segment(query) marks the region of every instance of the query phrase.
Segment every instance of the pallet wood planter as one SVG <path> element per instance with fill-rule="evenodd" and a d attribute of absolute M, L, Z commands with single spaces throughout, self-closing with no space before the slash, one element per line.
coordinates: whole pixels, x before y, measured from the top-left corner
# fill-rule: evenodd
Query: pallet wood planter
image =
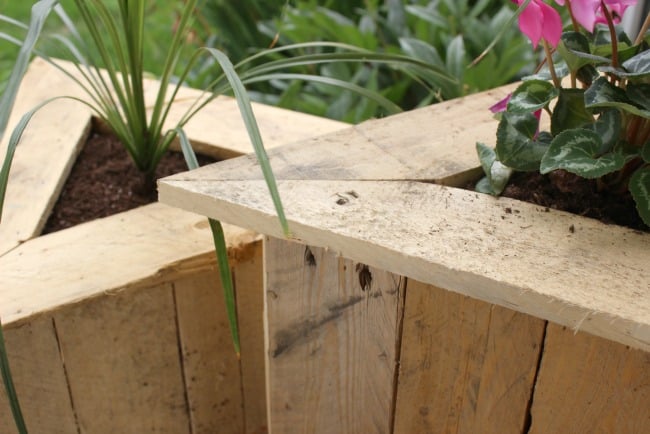
<path fill-rule="evenodd" d="M 507 87 L 380 120 L 374 120 L 303 143 L 275 148 L 270 154 L 293 237 L 284 239 L 265 186 L 250 157 L 234 159 L 164 179 L 159 183 L 160 201 L 264 233 L 267 398 L 270 433 L 323 433 L 356 432 L 399 433 L 650 432 L 650 235 L 509 199 L 491 197 L 457 188 L 479 173 L 475 141 L 493 142 L 496 124 L 486 108 L 512 90 Z"/>
<path fill-rule="evenodd" d="M 41 237 L 39 233 L 90 128 L 92 114 L 83 105 L 63 99 L 52 104 L 35 117 L 16 152 L 0 232 L 0 311 L 17 388 L 30 433 L 163 433 L 266 432 L 264 381 L 262 309 L 262 248 L 259 234 L 232 226 L 225 226 L 241 317 L 242 359 L 236 360 L 227 324 L 208 224 L 204 217 L 157 203 Z M 220 97 L 187 125 L 188 135 L 201 151 L 223 159 L 252 151 L 234 100 Z M 267 147 L 341 129 L 341 123 L 257 104 L 255 110 Z M 11 123 L 39 102 L 54 95 L 78 95 L 77 86 L 44 61 L 36 60 L 30 67 L 20 91 Z M 15 432 L 3 389 L 0 393 L 0 433 Z M 179 117 L 198 91 L 185 88 L 170 117 Z M 157 83 L 149 80 L 146 90 L 153 100 Z"/>

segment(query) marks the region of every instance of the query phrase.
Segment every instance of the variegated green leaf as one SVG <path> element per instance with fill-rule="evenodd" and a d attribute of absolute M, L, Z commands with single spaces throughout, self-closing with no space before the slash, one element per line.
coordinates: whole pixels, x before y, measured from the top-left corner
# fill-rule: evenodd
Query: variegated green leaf
<path fill-rule="evenodd" d="M 645 50 L 643 51 L 624 62 L 622 65 L 627 72 L 622 76 L 629 78 L 639 78 L 643 77 L 650 76 L 650 50 Z"/>
<path fill-rule="evenodd" d="M 598 154 L 603 144 L 597 132 L 585 129 L 575 129 L 563 132 L 554 138 L 548 150 L 541 160 L 540 173 L 545 174 L 558 169 L 562 169 L 586 178 L 597 178 L 622 168 L 627 160 L 620 152 L 612 152 L 602 155 Z"/>
<path fill-rule="evenodd" d="M 650 111 L 650 84 L 644 83 L 628 83 L 626 89 L 626 93 L 630 101 L 646 110 Z"/>
<path fill-rule="evenodd" d="M 551 122 L 551 134 L 556 135 L 565 130 L 578 128 L 594 122 L 593 115 L 585 108 L 584 97 L 584 89 L 561 89 L 559 93 L 558 101 L 553 111 Z"/>
<path fill-rule="evenodd" d="M 558 96 L 558 90 L 549 81 L 535 80 L 530 80 L 522 83 L 513 93 L 509 101 L 507 110 L 512 113 L 527 113 L 535 111 L 544 107 L 553 99 Z"/>
<path fill-rule="evenodd" d="M 650 118 L 650 111 L 641 109 L 633 104 L 624 90 L 611 84 L 606 78 L 602 77 L 594 82 L 585 92 L 585 104 L 587 108 L 603 108 L 610 107 L 617 108 L 636 115 L 646 118 Z"/>
<path fill-rule="evenodd" d="M 646 163 L 650 163 L 650 141 L 649 141 L 645 143 L 645 144 L 642 148 L 640 154 L 643 159 Z"/>
<path fill-rule="evenodd" d="M 545 65 L 540 71 L 535 74 L 523 77 L 522 79 L 523 81 L 538 80 L 543 80 L 547 81 L 553 79 L 548 66 Z M 568 76 L 570 72 L 568 67 L 566 63 L 562 60 L 554 64 L 554 69 L 557 77 L 562 78 Z"/>
<path fill-rule="evenodd" d="M 598 150 L 601 154 L 609 151 L 615 146 L 619 139 L 622 123 L 620 110 L 610 109 L 603 112 L 596 121 L 589 129 L 595 131 L 599 136 L 602 142 L 602 147 Z"/>
<path fill-rule="evenodd" d="M 512 173 L 512 169 L 504 165 L 498 160 L 495 152 L 493 149 L 482 143 L 476 143 L 477 151 L 483 170 L 486 175 L 485 180 L 476 185 L 477 191 L 494 195 L 499 195 L 505 187 Z"/>
<path fill-rule="evenodd" d="M 528 171 L 537 170 L 542 157 L 548 148 L 549 143 L 544 139 L 546 135 L 537 135 L 538 121 L 532 113 L 522 114 L 504 113 L 497 130 L 497 136 L 496 153 L 498 160 L 507 166 L 513 169 L 523 171 Z"/>
<path fill-rule="evenodd" d="M 637 210 L 640 216 L 646 225 L 650 226 L 650 166 L 646 165 L 635 172 L 630 179 L 629 185 L 629 189 L 636 203 Z"/>
<path fill-rule="evenodd" d="M 592 55 L 591 53 L 588 39 L 582 34 L 578 32 L 569 31 L 563 33 L 557 49 L 571 71 L 576 71 L 583 66 L 590 64 L 607 64 L 610 62 L 608 58 Z"/>

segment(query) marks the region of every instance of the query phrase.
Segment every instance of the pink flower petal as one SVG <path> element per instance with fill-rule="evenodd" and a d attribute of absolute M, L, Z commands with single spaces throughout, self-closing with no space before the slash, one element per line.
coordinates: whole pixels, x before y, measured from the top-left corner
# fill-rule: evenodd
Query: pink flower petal
<path fill-rule="evenodd" d="M 558 12 L 552 7 L 540 1 L 539 5 L 543 18 L 542 36 L 548 43 L 554 47 L 559 43 L 562 33 L 562 21 Z"/>
<path fill-rule="evenodd" d="M 518 20 L 520 30 L 530 39 L 534 47 L 536 48 L 540 39 L 542 36 L 542 12 L 538 3 L 534 0 L 529 3 L 529 4 L 521 13 Z M 519 4 L 522 2 L 519 0 Z"/>
<path fill-rule="evenodd" d="M 507 96 L 490 107 L 489 106 L 489 110 L 493 113 L 497 113 L 505 111 L 507 107 L 507 105 L 512 95 L 513 94 L 508 94 Z"/>
<path fill-rule="evenodd" d="M 578 23 L 591 33 L 593 31 L 596 20 L 596 12 L 600 5 L 600 0 L 571 0 L 571 6 L 574 16 Z"/>

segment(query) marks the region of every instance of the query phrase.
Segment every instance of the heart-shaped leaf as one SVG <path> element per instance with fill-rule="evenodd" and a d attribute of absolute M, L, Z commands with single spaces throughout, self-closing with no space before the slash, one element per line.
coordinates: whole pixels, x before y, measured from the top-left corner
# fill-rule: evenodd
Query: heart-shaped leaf
<path fill-rule="evenodd" d="M 641 107 L 646 110 L 650 110 L 650 84 L 644 83 L 628 83 L 626 89 L 626 93 L 629 99 L 635 104 Z"/>
<path fill-rule="evenodd" d="M 609 64 L 610 60 L 606 57 L 596 56 L 591 54 L 588 38 L 579 32 L 568 31 L 563 33 L 557 49 L 571 71 L 576 71 L 583 66 L 590 64 Z"/>
<path fill-rule="evenodd" d="M 512 113 L 529 113 L 540 109 L 544 107 L 553 99 L 557 96 L 559 91 L 549 81 L 535 80 L 530 80 L 522 83 L 513 93 L 508 103 L 507 110 Z"/>
<path fill-rule="evenodd" d="M 589 129 L 595 131 L 599 136 L 602 142 L 602 146 L 599 150 L 599 154 L 602 154 L 612 149 L 618 142 L 621 131 L 622 119 L 620 111 L 614 109 L 610 109 L 603 112 L 599 117 L 594 124 L 591 125 Z"/>
<path fill-rule="evenodd" d="M 547 135 L 537 134 L 538 126 L 538 120 L 532 113 L 520 114 L 509 113 L 507 112 L 503 114 L 497 130 L 497 138 L 496 151 L 497 159 L 507 166 L 513 169 L 523 171 L 528 171 L 537 170 L 542 157 L 546 151 L 550 143 Z"/>
<path fill-rule="evenodd" d="M 598 154 L 602 146 L 602 141 L 597 132 L 585 129 L 576 129 L 563 132 L 554 138 L 548 150 L 541 160 L 540 173 L 545 174 L 558 169 L 562 169 L 586 178 L 597 178 L 622 168 L 627 160 L 620 152 L 612 152 L 602 155 Z"/>
<path fill-rule="evenodd" d="M 647 165 L 636 170 L 630 178 L 629 189 L 636 203 L 637 210 L 640 216 L 646 225 L 650 226 L 650 166 Z"/>
<path fill-rule="evenodd" d="M 476 187 L 478 191 L 495 195 L 500 195 L 507 183 L 513 171 L 508 167 L 504 165 L 498 160 L 495 152 L 493 149 L 482 143 L 477 143 L 476 146 L 478 155 L 483 169 L 486 176 Z"/>
<path fill-rule="evenodd" d="M 638 78 L 648 76 L 650 76 L 650 50 L 645 50 L 643 51 L 624 62 L 622 65 L 627 72 L 624 76 L 629 78 L 630 77 Z"/>
<path fill-rule="evenodd" d="M 610 107 L 617 108 L 636 115 L 646 118 L 650 118 L 650 111 L 641 109 L 633 104 L 624 90 L 611 84 L 605 77 L 600 77 L 585 91 L 585 106 L 590 109 L 595 108 Z"/>
<path fill-rule="evenodd" d="M 584 93 L 583 89 L 561 89 L 559 93 L 559 97 L 551 118 L 551 134 L 556 135 L 565 130 L 583 127 L 594 122 L 593 115 L 585 108 Z"/>

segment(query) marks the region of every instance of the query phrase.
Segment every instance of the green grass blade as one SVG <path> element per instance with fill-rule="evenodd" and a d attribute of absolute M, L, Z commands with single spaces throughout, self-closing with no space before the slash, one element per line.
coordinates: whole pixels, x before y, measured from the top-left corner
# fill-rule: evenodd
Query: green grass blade
<path fill-rule="evenodd" d="M 236 353 L 238 358 L 240 357 L 240 344 L 235 293 L 228 258 L 226 242 L 222 226 L 220 222 L 213 219 L 209 219 L 209 224 L 212 232 L 218 264 L 219 271 L 225 298 L 227 314 L 232 338 Z M 185 133 L 181 128 L 177 128 L 176 132 L 178 135 L 184 157 L 189 168 L 194 169 L 199 167 L 198 161 L 189 141 Z"/>
<path fill-rule="evenodd" d="M 347 90 L 358 94 L 370 100 L 375 102 L 387 110 L 389 114 L 395 114 L 403 111 L 400 107 L 377 92 L 350 82 L 334 78 L 308 74 L 286 73 L 276 73 L 272 74 L 262 75 L 247 79 L 242 81 L 247 84 L 261 81 L 280 80 L 298 80 L 307 81 L 324 84 Z"/>
<path fill-rule="evenodd" d="M 0 99 L 0 139 L 4 136 L 11 111 L 13 107 L 20 83 L 25 73 L 34 47 L 39 37 L 46 19 L 54 6 L 57 4 L 57 0 L 41 0 L 32 7 L 29 27 L 8 81 L 5 91 Z M 7 354 L 2 326 L 0 322 L 0 368 L 4 386 L 17 430 L 21 434 L 27 434 L 27 429 L 14 385 Z M 8 146 L 7 154 L 0 172 L 0 220 L 1 218 L 9 171 L 15 150 L 15 147 L 22 132 L 13 135 Z"/>
<path fill-rule="evenodd" d="M 234 93 L 241 114 L 258 160 L 268 187 L 285 236 L 290 236 L 288 225 L 278 190 L 276 181 L 271 169 L 270 164 L 252 108 L 248 94 L 233 65 L 224 53 L 219 50 L 212 48 L 203 48 L 211 54 L 220 65 Z"/>

